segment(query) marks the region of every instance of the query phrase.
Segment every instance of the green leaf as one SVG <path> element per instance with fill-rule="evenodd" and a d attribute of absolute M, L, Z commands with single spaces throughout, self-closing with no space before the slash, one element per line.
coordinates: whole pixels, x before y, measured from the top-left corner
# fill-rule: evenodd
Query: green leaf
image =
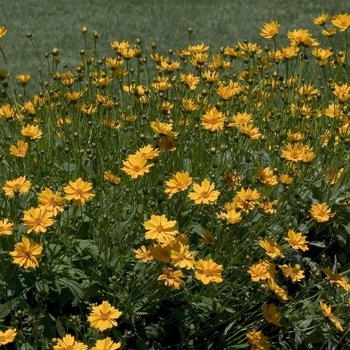
<path fill-rule="evenodd" d="M 309 245 L 315 246 L 320 248 L 324 248 L 326 247 L 324 243 L 323 242 L 313 241 L 308 243 L 310 244 Z"/>
<path fill-rule="evenodd" d="M 14 310 L 18 303 L 18 299 L 13 299 L 8 302 L 0 305 L 0 319 L 2 319 L 6 317 L 12 310 Z"/>
<path fill-rule="evenodd" d="M 163 336 L 167 334 L 167 331 L 162 327 L 158 324 L 151 324 L 145 327 L 146 336 L 151 339 L 159 339 L 163 337 Z"/>
<path fill-rule="evenodd" d="M 79 283 L 75 281 L 70 280 L 66 278 L 61 278 L 60 277 L 59 282 L 62 287 L 66 287 L 69 288 L 75 298 L 80 299 L 80 300 L 84 298 L 85 294 L 83 290 L 81 288 Z"/>

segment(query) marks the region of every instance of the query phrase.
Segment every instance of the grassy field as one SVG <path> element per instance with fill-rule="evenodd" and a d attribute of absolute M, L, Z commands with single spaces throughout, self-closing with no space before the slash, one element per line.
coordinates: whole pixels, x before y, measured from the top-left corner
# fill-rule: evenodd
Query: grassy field
<path fill-rule="evenodd" d="M 80 30 L 83 25 L 91 32 L 96 29 L 100 35 L 100 44 L 98 48 L 101 54 L 107 56 L 113 54 L 109 45 L 113 40 L 135 42 L 135 38 L 140 38 L 144 44 L 144 50 L 149 49 L 152 41 L 156 42 L 161 50 L 181 49 L 189 45 L 188 27 L 194 28 L 193 42 L 197 43 L 204 42 L 216 51 L 222 46 L 233 46 L 239 41 L 263 42 L 258 32 L 265 22 L 276 20 L 282 23 L 279 39 L 279 43 L 289 30 L 314 27 L 311 19 L 324 12 L 333 15 L 347 11 L 346 2 L 340 0 L 326 1 L 320 0 L 308 1 L 296 0 L 291 2 L 275 0 L 265 1 L 247 1 L 243 0 L 225 1 L 215 1 L 205 0 L 201 1 L 179 0 L 144 1 L 136 0 L 123 1 L 95 0 L 86 2 L 65 0 L 56 1 L 20 0 L 18 1 L 2 1 L 0 23 L 8 29 L 7 35 L 3 38 L 2 45 L 7 48 L 6 55 L 9 61 L 9 68 L 12 73 L 29 73 L 33 75 L 41 65 L 30 41 L 27 37 L 27 33 L 32 33 L 34 42 L 42 60 L 45 53 L 56 47 L 60 50 L 63 64 L 71 64 L 76 61 L 77 56 L 84 43 Z M 31 89 L 35 83 L 35 78 L 30 85 Z M 9 46 L 13 49 L 8 52 Z"/>

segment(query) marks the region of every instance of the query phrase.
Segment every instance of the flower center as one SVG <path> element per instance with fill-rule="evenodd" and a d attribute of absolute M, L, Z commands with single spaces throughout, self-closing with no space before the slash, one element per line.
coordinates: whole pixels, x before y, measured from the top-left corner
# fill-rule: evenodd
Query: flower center
<path fill-rule="evenodd" d="M 101 312 L 101 319 L 104 321 L 108 320 L 110 315 L 110 311 L 109 311 L 105 313 L 103 312 Z"/>
<path fill-rule="evenodd" d="M 135 172 L 139 172 L 141 169 L 141 167 L 137 165 L 133 165 L 135 166 L 133 167 Z"/>
<path fill-rule="evenodd" d="M 205 191 L 201 192 L 201 197 L 204 198 L 208 198 L 209 196 L 209 192 L 208 191 Z"/>
<path fill-rule="evenodd" d="M 156 228 L 156 230 L 160 233 L 164 231 L 164 227 L 162 225 L 158 225 Z"/>

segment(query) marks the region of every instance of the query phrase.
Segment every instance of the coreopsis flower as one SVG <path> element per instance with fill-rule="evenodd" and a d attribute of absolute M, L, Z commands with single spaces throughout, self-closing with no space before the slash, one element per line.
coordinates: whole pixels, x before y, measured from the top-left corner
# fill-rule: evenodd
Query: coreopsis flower
<path fill-rule="evenodd" d="M 264 335 L 262 331 L 255 331 L 255 330 L 247 333 L 247 337 L 248 341 L 251 346 L 250 350 L 269 350 L 271 346 L 268 342 L 268 337 Z"/>
<path fill-rule="evenodd" d="M 137 259 L 141 259 L 143 262 L 147 262 L 153 260 L 153 257 L 149 249 L 148 251 L 147 249 L 144 245 L 137 249 L 134 250 L 135 256 Z"/>
<path fill-rule="evenodd" d="M 16 338 L 17 330 L 15 329 L 8 329 L 5 331 L 0 331 L 0 345 L 5 345 L 14 341 L 15 336 Z M 0 30 L 1 31 L 1 27 Z M 0 34 L 1 36 L 1 33 Z"/>
<path fill-rule="evenodd" d="M 199 242 L 200 242 L 206 245 L 214 245 L 215 241 L 215 237 L 213 235 L 210 231 L 206 231 L 205 233 L 200 236 Z"/>
<path fill-rule="evenodd" d="M 176 145 L 174 137 L 170 136 L 162 136 L 159 141 L 158 144 L 158 146 L 162 149 L 166 150 L 167 151 L 172 151 L 176 150 Z"/>
<path fill-rule="evenodd" d="M 320 302 L 320 306 L 323 313 L 334 325 L 336 328 L 342 332 L 344 331 L 344 330 L 340 322 L 334 315 L 331 311 L 331 306 L 326 304 L 321 301 Z"/>
<path fill-rule="evenodd" d="M 171 260 L 171 251 L 173 248 L 171 244 L 158 244 L 150 247 L 149 250 L 154 259 L 159 262 L 169 263 Z M 172 243 L 175 242 L 174 240 Z"/>
<path fill-rule="evenodd" d="M 268 286 L 273 293 L 274 293 L 278 300 L 282 303 L 284 303 L 292 299 L 291 298 L 288 294 L 289 293 L 282 288 L 283 287 L 278 286 L 274 279 L 273 278 L 269 278 L 268 281 Z"/>
<path fill-rule="evenodd" d="M 15 77 L 20 85 L 25 86 L 28 82 L 30 80 L 31 76 L 30 74 L 17 74 Z"/>
<path fill-rule="evenodd" d="M 25 157 L 26 154 L 28 149 L 28 143 L 23 141 L 24 140 L 18 140 L 17 143 L 17 145 L 14 145 L 10 146 L 10 153 L 15 156 L 18 157 Z"/>
<path fill-rule="evenodd" d="M 97 109 L 97 107 L 95 105 L 91 104 L 86 104 L 81 107 L 81 111 L 86 115 L 90 115 L 89 116 L 95 113 L 96 113 Z M 92 82 L 96 84 L 96 82 L 94 81 Z M 102 84 L 98 84 L 101 86 L 102 86 Z"/>
<path fill-rule="evenodd" d="M 221 211 L 217 216 L 219 219 L 226 219 L 228 224 L 233 224 L 241 222 L 242 218 L 241 213 L 236 211 L 235 209 L 231 209 L 226 212 Z"/>
<path fill-rule="evenodd" d="M 248 42 L 241 43 L 238 41 L 237 45 L 239 49 L 240 49 L 244 52 L 242 53 L 248 54 L 253 52 L 256 54 L 260 54 L 262 51 L 261 47 L 258 45 L 254 43 Z"/>
<path fill-rule="evenodd" d="M 185 111 L 188 112 L 192 112 L 196 110 L 198 110 L 198 105 L 191 99 L 186 98 L 182 98 L 182 105 Z"/>
<path fill-rule="evenodd" d="M 277 21 L 271 21 L 270 23 L 266 23 L 262 29 L 261 27 L 261 30 L 260 35 L 265 38 L 268 39 L 272 39 L 277 35 L 279 31 L 280 25 Z"/>
<path fill-rule="evenodd" d="M 54 221 L 52 218 L 54 212 L 47 210 L 45 206 L 41 206 L 37 208 L 31 208 L 28 210 L 23 211 L 23 223 L 26 227 L 26 232 L 29 233 L 33 231 L 36 233 L 45 232 L 47 231 L 47 227 L 54 225 Z"/>
<path fill-rule="evenodd" d="M 174 270 L 171 268 L 167 267 L 163 267 L 162 270 L 162 274 L 156 279 L 159 281 L 164 281 L 164 284 L 172 289 L 178 289 L 183 286 L 185 285 L 185 283 L 181 278 L 185 277 L 181 270 Z"/>
<path fill-rule="evenodd" d="M 57 343 L 58 344 L 54 345 L 53 350 L 87 350 L 88 348 L 88 346 L 80 342 L 75 340 L 73 336 L 69 334 L 68 334 L 62 338 L 57 340 Z"/>
<path fill-rule="evenodd" d="M 344 118 L 344 114 L 341 108 L 340 104 L 336 104 L 333 102 L 328 105 L 328 106 L 324 111 L 325 116 L 327 116 L 330 118 L 337 118 L 342 119 Z"/>
<path fill-rule="evenodd" d="M 110 184 L 114 185 L 118 185 L 120 183 L 121 179 L 115 175 L 110 171 L 105 171 L 104 174 L 104 179 L 106 179 Z"/>
<path fill-rule="evenodd" d="M 279 267 L 282 271 L 283 275 L 287 278 L 289 278 L 294 282 L 300 282 L 304 277 L 305 279 L 304 271 L 300 269 L 300 265 L 298 264 L 297 263 L 294 267 L 290 264 L 286 265 L 286 264 L 283 265 L 279 265 Z"/>
<path fill-rule="evenodd" d="M 209 48 L 209 46 L 204 44 L 205 43 L 200 43 L 202 44 L 193 45 L 189 45 L 187 49 L 183 50 L 187 55 L 191 55 L 199 53 L 202 53 L 208 50 Z"/>
<path fill-rule="evenodd" d="M 150 124 L 152 129 L 157 135 L 162 136 L 166 136 L 175 137 L 179 134 L 171 129 L 173 128 L 173 124 L 167 124 L 158 120 L 156 121 L 155 121 Z"/>
<path fill-rule="evenodd" d="M 253 124 L 251 123 L 245 123 L 247 124 L 242 124 L 238 125 L 238 128 L 241 133 L 248 137 L 252 139 L 259 139 L 261 135 L 261 134 L 258 127 L 253 127 Z"/>
<path fill-rule="evenodd" d="M 272 258 L 281 257 L 283 257 L 282 251 L 283 249 L 283 247 L 273 240 L 268 237 L 267 236 L 264 240 L 260 240 L 259 243 L 260 246 L 265 250 L 266 254 Z"/>
<path fill-rule="evenodd" d="M 324 26 L 328 19 L 328 14 L 324 13 L 319 16 L 315 18 L 314 18 L 313 22 L 315 22 L 313 23 L 320 26 Z"/>
<path fill-rule="evenodd" d="M 263 261 L 253 265 L 249 268 L 248 272 L 251 276 L 252 281 L 257 282 L 261 280 L 266 280 L 270 278 L 274 278 L 274 276 L 276 272 L 275 268 L 275 264 L 272 264 L 267 261 Z"/>
<path fill-rule="evenodd" d="M 156 82 L 150 85 L 154 88 L 154 89 L 160 92 L 164 92 L 170 89 L 172 85 L 171 84 L 169 81 L 168 77 L 157 77 Z"/>
<path fill-rule="evenodd" d="M 333 52 L 332 51 L 328 49 L 318 48 L 314 48 L 311 52 L 314 57 L 315 57 L 316 61 L 317 64 L 322 67 L 327 63 L 329 56 L 330 58 L 333 54 Z"/>
<path fill-rule="evenodd" d="M 170 199 L 174 194 L 175 194 L 179 192 L 184 191 L 189 187 L 192 182 L 192 178 L 189 176 L 189 172 L 181 173 L 183 172 L 175 172 L 177 173 L 173 175 L 171 179 L 165 182 L 167 188 L 165 189 L 165 193 L 167 193 Z"/>
<path fill-rule="evenodd" d="M 235 197 L 234 200 L 237 207 L 245 211 L 254 209 L 257 204 L 258 204 L 258 200 L 260 197 L 260 195 L 258 191 L 254 189 L 254 190 L 249 189 L 251 188 L 244 189 L 246 188 L 241 188 L 241 190 L 237 192 Z"/>
<path fill-rule="evenodd" d="M 116 343 L 112 341 L 113 340 L 109 337 L 107 337 L 107 338 L 99 340 L 96 341 L 95 346 L 90 350 L 116 350 L 120 348 L 121 346 L 121 342 Z"/>
<path fill-rule="evenodd" d="M 335 215 L 336 214 L 332 213 L 330 208 L 328 208 L 327 203 L 320 203 L 318 204 L 312 204 L 309 212 L 312 218 L 318 222 L 322 223 L 327 221 L 331 218 L 335 216 Z"/>
<path fill-rule="evenodd" d="M 46 188 L 39 194 L 38 195 L 38 199 L 40 206 L 41 206 L 45 207 L 47 211 L 51 211 L 54 216 L 56 216 L 58 212 L 63 212 L 64 210 L 64 198 L 62 197 L 60 192 L 56 191 L 55 195 L 50 188 Z"/>
<path fill-rule="evenodd" d="M 230 80 L 228 84 L 226 85 L 221 82 L 218 83 L 218 87 L 216 91 L 220 97 L 224 100 L 229 100 L 235 95 L 239 93 L 242 89 L 238 82 L 233 82 L 235 81 Z"/>
<path fill-rule="evenodd" d="M 263 316 L 266 321 L 271 324 L 273 324 L 277 326 L 282 327 L 281 322 L 280 324 L 281 314 L 277 309 L 277 307 L 273 304 L 264 304 L 262 309 L 263 311 Z"/>
<path fill-rule="evenodd" d="M 193 192 L 190 192 L 188 196 L 190 199 L 194 200 L 196 204 L 210 204 L 216 201 L 220 193 L 218 190 L 215 190 L 215 184 L 211 183 L 210 184 L 210 180 L 204 179 L 201 184 L 201 185 L 195 183 L 193 186 Z"/>
<path fill-rule="evenodd" d="M 176 61 L 172 61 L 167 59 L 164 59 L 160 61 L 160 66 L 158 66 L 160 70 L 163 70 L 169 73 L 170 73 L 180 68 L 180 62 Z"/>
<path fill-rule="evenodd" d="M 209 84 L 211 84 L 215 82 L 219 77 L 219 73 L 214 70 L 208 70 L 202 73 L 202 75 L 203 79 Z"/>
<path fill-rule="evenodd" d="M 19 194 L 22 194 L 28 192 L 31 186 L 31 182 L 26 180 L 25 176 L 12 180 L 8 180 L 3 187 L 3 191 L 4 190 L 6 195 L 10 197 L 14 197 Z"/>
<path fill-rule="evenodd" d="M 122 312 L 110 305 L 108 301 L 103 301 L 101 305 L 95 306 L 92 307 L 92 311 L 88 317 L 88 320 L 93 328 L 97 328 L 100 332 L 118 325 L 116 321 L 122 314 Z"/>
<path fill-rule="evenodd" d="M 341 31 L 343 31 L 347 30 L 350 25 L 350 15 L 346 13 L 344 14 L 338 14 L 332 17 L 331 20 L 332 24 L 336 27 Z"/>
<path fill-rule="evenodd" d="M 237 113 L 237 114 L 233 116 L 233 123 L 229 123 L 228 126 L 231 127 L 238 126 L 243 124 L 247 124 L 252 122 L 252 115 L 248 113 L 244 112 L 242 113 Z"/>
<path fill-rule="evenodd" d="M 306 237 L 301 234 L 303 233 L 299 232 L 297 233 L 293 230 L 288 230 L 288 237 L 284 238 L 293 249 L 304 251 L 309 250 L 308 246 L 307 245 L 308 241 L 306 241 Z"/>
<path fill-rule="evenodd" d="M 217 110 L 215 106 L 210 106 L 203 115 L 202 118 L 202 124 L 203 128 L 212 132 L 222 130 L 224 126 L 224 123 L 226 119 L 225 115 L 221 112 Z"/>
<path fill-rule="evenodd" d="M 204 284 L 209 284 L 210 282 L 221 283 L 223 280 L 222 276 L 223 266 L 214 262 L 212 259 L 206 260 L 200 259 L 195 265 L 196 272 L 195 273 L 195 278 L 199 280 Z"/>
<path fill-rule="evenodd" d="M 21 134 L 24 136 L 28 137 L 33 140 L 34 139 L 40 139 L 42 136 L 42 132 L 37 125 L 33 125 L 27 124 L 26 126 L 21 129 Z"/>
<path fill-rule="evenodd" d="M 83 92 L 81 91 L 73 91 L 71 92 L 67 92 L 66 95 L 65 95 L 68 101 L 74 104 L 77 103 L 78 100 L 83 96 Z"/>
<path fill-rule="evenodd" d="M 334 94 L 338 99 L 340 103 L 343 103 L 349 100 L 350 98 L 350 86 L 346 83 L 345 83 L 341 85 L 337 85 L 335 82 L 333 92 Z"/>
<path fill-rule="evenodd" d="M 287 137 L 293 142 L 299 142 L 303 140 L 304 138 L 304 134 L 300 133 L 301 132 L 291 133 L 293 132 L 289 129 L 287 132 Z"/>
<path fill-rule="evenodd" d="M 335 35 L 336 33 L 336 28 L 329 28 L 327 29 L 323 29 L 321 33 L 326 36 L 329 37 L 331 37 Z"/>
<path fill-rule="evenodd" d="M 135 153 L 136 155 L 140 154 L 144 156 L 147 160 L 155 158 L 159 156 L 159 151 L 158 149 L 154 149 L 151 145 L 148 145 L 141 148 Z"/>
<path fill-rule="evenodd" d="M 349 283 L 341 274 L 337 273 L 333 273 L 331 269 L 328 267 L 324 268 L 322 268 L 322 270 L 326 275 L 329 279 L 330 283 L 342 288 L 346 291 L 349 291 L 350 289 L 350 285 Z"/>
<path fill-rule="evenodd" d="M 83 181 L 82 178 L 79 178 L 75 181 L 69 181 L 69 185 L 63 188 L 66 195 L 65 199 L 69 200 L 73 200 L 74 205 L 84 205 L 87 199 L 88 201 L 96 195 L 91 192 L 92 188 L 92 183 L 90 182 Z"/>
<path fill-rule="evenodd" d="M 0 107 L 0 117 L 3 117 L 9 119 L 14 119 L 17 115 L 15 107 L 9 104 L 5 104 Z"/>
<path fill-rule="evenodd" d="M 275 201 L 264 201 L 259 204 L 260 208 L 262 208 L 265 214 L 272 214 L 276 213 L 276 207 L 278 204 L 278 200 L 273 200 Z"/>
<path fill-rule="evenodd" d="M 280 53 L 283 59 L 288 60 L 293 58 L 297 56 L 300 50 L 298 46 L 289 45 L 291 46 L 284 47 L 280 49 Z"/>
<path fill-rule="evenodd" d="M 143 225 L 146 230 L 145 239 L 153 239 L 158 240 L 159 243 L 169 243 L 174 240 L 174 236 L 179 232 L 175 228 L 176 224 L 177 224 L 176 220 L 169 221 L 164 214 L 160 216 L 158 215 L 151 215 L 151 219 L 145 222 Z"/>
<path fill-rule="evenodd" d="M 209 54 L 205 53 L 199 52 L 201 53 L 196 53 L 192 55 L 191 64 L 197 68 L 198 69 L 202 69 L 207 62 Z"/>
<path fill-rule="evenodd" d="M 13 223 L 9 222 L 10 221 L 6 218 L 0 221 L 0 236 L 3 235 L 11 235 L 12 233 L 12 231 Z"/>
<path fill-rule="evenodd" d="M 178 249 L 171 250 L 171 264 L 176 267 L 184 268 L 189 269 L 193 269 L 194 267 L 195 262 L 194 257 L 194 252 L 191 252 L 188 245 L 184 245 L 181 243 L 179 243 L 179 247 L 176 248 Z"/>
<path fill-rule="evenodd" d="M 188 74 L 182 74 L 180 75 L 180 79 L 185 85 L 189 90 L 195 90 L 197 85 L 200 83 L 200 77 L 194 75 L 190 73 Z"/>
<path fill-rule="evenodd" d="M 42 252 L 43 246 L 31 239 L 25 238 L 27 237 L 22 237 L 22 242 L 15 243 L 14 251 L 9 253 L 13 258 L 13 263 L 23 267 L 26 269 L 31 268 L 36 268 L 39 264 L 37 259 L 41 258 L 43 256 L 41 252 Z"/>
<path fill-rule="evenodd" d="M 293 182 L 293 178 L 291 177 L 287 174 L 281 174 L 279 179 L 282 184 L 287 185 L 291 185 Z"/>
<path fill-rule="evenodd" d="M 258 180 L 262 183 L 269 187 L 278 184 L 277 176 L 275 174 L 274 176 L 273 170 L 272 170 L 268 167 L 264 168 L 262 167 L 258 167 L 258 169 L 256 175 L 255 175 Z"/>
<path fill-rule="evenodd" d="M 300 143 L 296 143 L 294 144 L 288 143 L 284 148 L 282 151 L 282 157 L 283 157 L 288 160 L 294 162 L 302 161 L 303 159 L 303 155 L 304 151 L 303 147 Z"/>
<path fill-rule="evenodd" d="M 293 32 L 289 32 L 288 31 L 287 36 L 291 41 L 291 45 L 294 46 L 302 46 L 306 47 L 317 46 L 319 44 L 316 39 L 312 38 L 312 36 L 309 32 L 309 31 L 304 29 L 300 29 L 298 30 L 294 30 Z"/>
<path fill-rule="evenodd" d="M 223 178 L 227 185 L 231 187 L 235 190 L 241 185 L 240 182 L 240 176 L 234 171 L 232 172 L 224 172 Z"/>
<path fill-rule="evenodd" d="M 3 25 L 1 28 L 0 26 L 0 38 L 1 38 L 6 34 L 7 30 Z"/>

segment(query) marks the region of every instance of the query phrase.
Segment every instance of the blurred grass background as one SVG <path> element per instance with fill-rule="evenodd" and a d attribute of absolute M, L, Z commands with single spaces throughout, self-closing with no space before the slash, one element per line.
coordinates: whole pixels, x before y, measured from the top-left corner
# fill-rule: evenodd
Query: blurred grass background
<path fill-rule="evenodd" d="M 312 23 L 312 19 L 324 12 L 332 16 L 338 13 L 349 12 L 348 2 L 343 0 L 311 0 L 307 1 L 299 0 L 286 1 L 282 0 L 129 0 L 76 0 L 1 0 L 0 26 L 5 26 L 8 30 L 7 34 L 2 38 L 0 43 L 9 62 L 9 70 L 13 75 L 18 73 L 31 74 L 34 78 L 30 85 L 33 86 L 40 62 L 30 41 L 27 37 L 27 33 L 32 33 L 32 38 L 43 61 L 45 52 L 49 52 L 55 47 L 59 48 L 62 59 L 62 66 L 67 63 L 71 69 L 75 69 L 80 50 L 85 46 L 80 27 L 87 26 L 90 36 L 94 29 L 100 34 L 98 50 L 101 55 L 109 57 L 115 55 L 110 46 L 110 42 L 126 40 L 133 44 L 136 38 L 141 38 L 145 52 L 150 49 L 151 41 L 157 42 L 160 52 L 165 52 L 170 48 L 175 50 L 187 47 L 189 43 L 188 28 L 193 28 L 193 43 L 204 42 L 210 46 L 212 52 L 219 50 L 221 46 L 235 46 L 237 42 L 247 40 L 265 45 L 270 43 L 259 36 L 260 29 L 267 21 L 276 20 L 282 25 L 278 39 L 279 45 L 287 44 L 286 33 L 290 30 L 302 28 L 311 29 L 315 35 L 320 36 L 320 29 Z M 3 59 L 0 57 L 0 69 L 5 69 Z"/>

